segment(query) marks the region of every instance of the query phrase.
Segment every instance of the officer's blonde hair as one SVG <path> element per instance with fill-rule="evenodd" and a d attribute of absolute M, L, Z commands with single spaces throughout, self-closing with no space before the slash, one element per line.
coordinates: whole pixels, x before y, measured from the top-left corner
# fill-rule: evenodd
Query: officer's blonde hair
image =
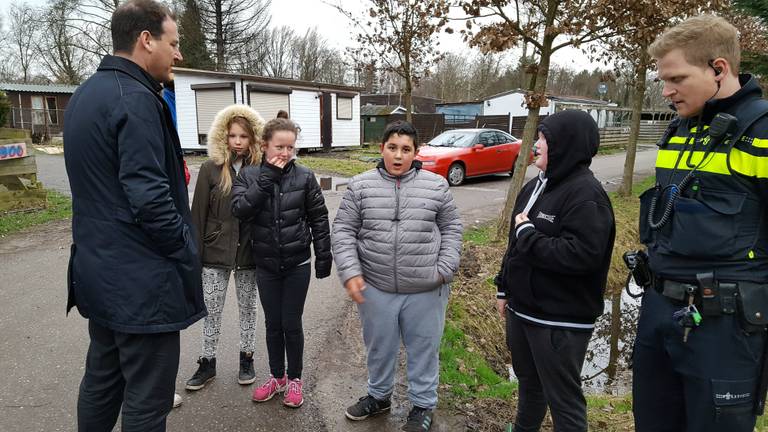
<path fill-rule="evenodd" d="M 694 66 L 707 67 L 709 62 L 717 58 L 724 58 L 728 62 L 733 73 L 737 75 L 741 58 L 738 31 L 734 26 L 721 17 L 706 14 L 690 18 L 673 27 L 666 29 L 649 47 L 648 52 L 654 59 L 660 59 L 670 52 L 676 49 L 681 49 L 687 62 Z"/>

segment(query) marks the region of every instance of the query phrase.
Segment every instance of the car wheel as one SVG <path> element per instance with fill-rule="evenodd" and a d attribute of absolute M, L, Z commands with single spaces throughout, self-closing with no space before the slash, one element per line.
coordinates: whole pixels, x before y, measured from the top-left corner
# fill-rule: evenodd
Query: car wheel
<path fill-rule="evenodd" d="M 457 186 L 463 183 L 465 176 L 465 170 L 463 166 L 459 163 L 453 163 L 449 168 L 447 178 L 449 185 L 453 186 Z"/>

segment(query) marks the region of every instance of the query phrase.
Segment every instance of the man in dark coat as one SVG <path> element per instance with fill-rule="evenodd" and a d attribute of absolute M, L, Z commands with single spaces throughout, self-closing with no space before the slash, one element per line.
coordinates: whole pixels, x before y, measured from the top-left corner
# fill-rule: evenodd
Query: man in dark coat
<path fill-rule="evenodd" d="M 122 431 L 165 431 L 167 413 L 171 410 L 179 359 L 179 332 L 206 315 L 201 286 L 201 271 L 191 223 L 181 149 L 168 106 L 162 101 L 160 82 L 167 80 L 175 61 L 181 60 L 177 26 L 170 10 L 152 0 L 131 0 L 114 11 L 111 25 L 114 53 L 104 57 L 96 73 L 76 90 L 65 114 L 65 160 L 73 197 L 73 239 L 68 276 L 69 296 L 67 311 L 76 306 L 81 315 L 89 320 L 90 344 L 78 401 L 78 427 L 80 431 L 112 431 L 122 407 Z"/>

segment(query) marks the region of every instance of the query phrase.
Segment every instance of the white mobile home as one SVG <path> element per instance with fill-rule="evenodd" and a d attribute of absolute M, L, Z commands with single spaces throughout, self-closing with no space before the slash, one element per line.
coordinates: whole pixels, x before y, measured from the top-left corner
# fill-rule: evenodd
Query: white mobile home
<path fill-rule="evenodd" d="M 618 106 L 618 104 L 584 97 L 561 96 L 547 95 L 547 106 L 541 107 L 539 113 L 541 116 L 553 114 L 564 109 L 579 109 L 588 111 L 599 124 L 600 128 L 604 126 L 607 119 L 606 108 Z M 508 115 L 511 117 L 519 117 L 528 115 L 528 111 L 525 105 L 525 90 L 516 89 L 490 96 L 484 99 L 483 104 L 483 115 Z"/>
<path fill-rule="evenodd" d="M 265 120 L 274 118 L 279 110 L 286 110 L 291 118 L 301 128 L 297 148 L 322 148 L 329 149 L 333 147 L 356 146 L 360 144 L 360 89 L 353 87 L 311 82 L 181 68 L 174 68 L 174 81 L 176 98 L 177 124 L 181 145 L 184 150 L 203 150 L 209 128 L 217 112 L 233 103 L 247 104 L 259 112 Z"/>

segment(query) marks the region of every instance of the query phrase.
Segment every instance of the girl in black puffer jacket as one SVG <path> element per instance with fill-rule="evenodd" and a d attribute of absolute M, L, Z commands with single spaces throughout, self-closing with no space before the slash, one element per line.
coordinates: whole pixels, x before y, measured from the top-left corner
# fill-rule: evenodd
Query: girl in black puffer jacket
<path fill-rule="evenodd" d="M 235 216 L 250 224 L 252 235 L 252 248 L 256 263 L 259 293 L 266 320 L 266 340 L 271 374 L 269 379 L 254 391 L 253 400 L 259 402 L 269 400 L 278 392 L 285 391 L 284 404 L 291 407 L 299 407 L 303 402 L 301 375 L 304 339 L 302 325 L 302 315 L 310 278 L 310 242 L 314 245 L 316 278 L 329 277 L 332 263 L 328 215 L 322 192 L 312 171 L 295 163 L 295 144 L 298 131 L 294 123 L 287 119 L 273 119 L 264 126 L 262 149 L 264 156 L 261 164 L 242 168 L 232 187 L 232 211 Z M 285 365 L 287 356 L 287 376 Z"/>

